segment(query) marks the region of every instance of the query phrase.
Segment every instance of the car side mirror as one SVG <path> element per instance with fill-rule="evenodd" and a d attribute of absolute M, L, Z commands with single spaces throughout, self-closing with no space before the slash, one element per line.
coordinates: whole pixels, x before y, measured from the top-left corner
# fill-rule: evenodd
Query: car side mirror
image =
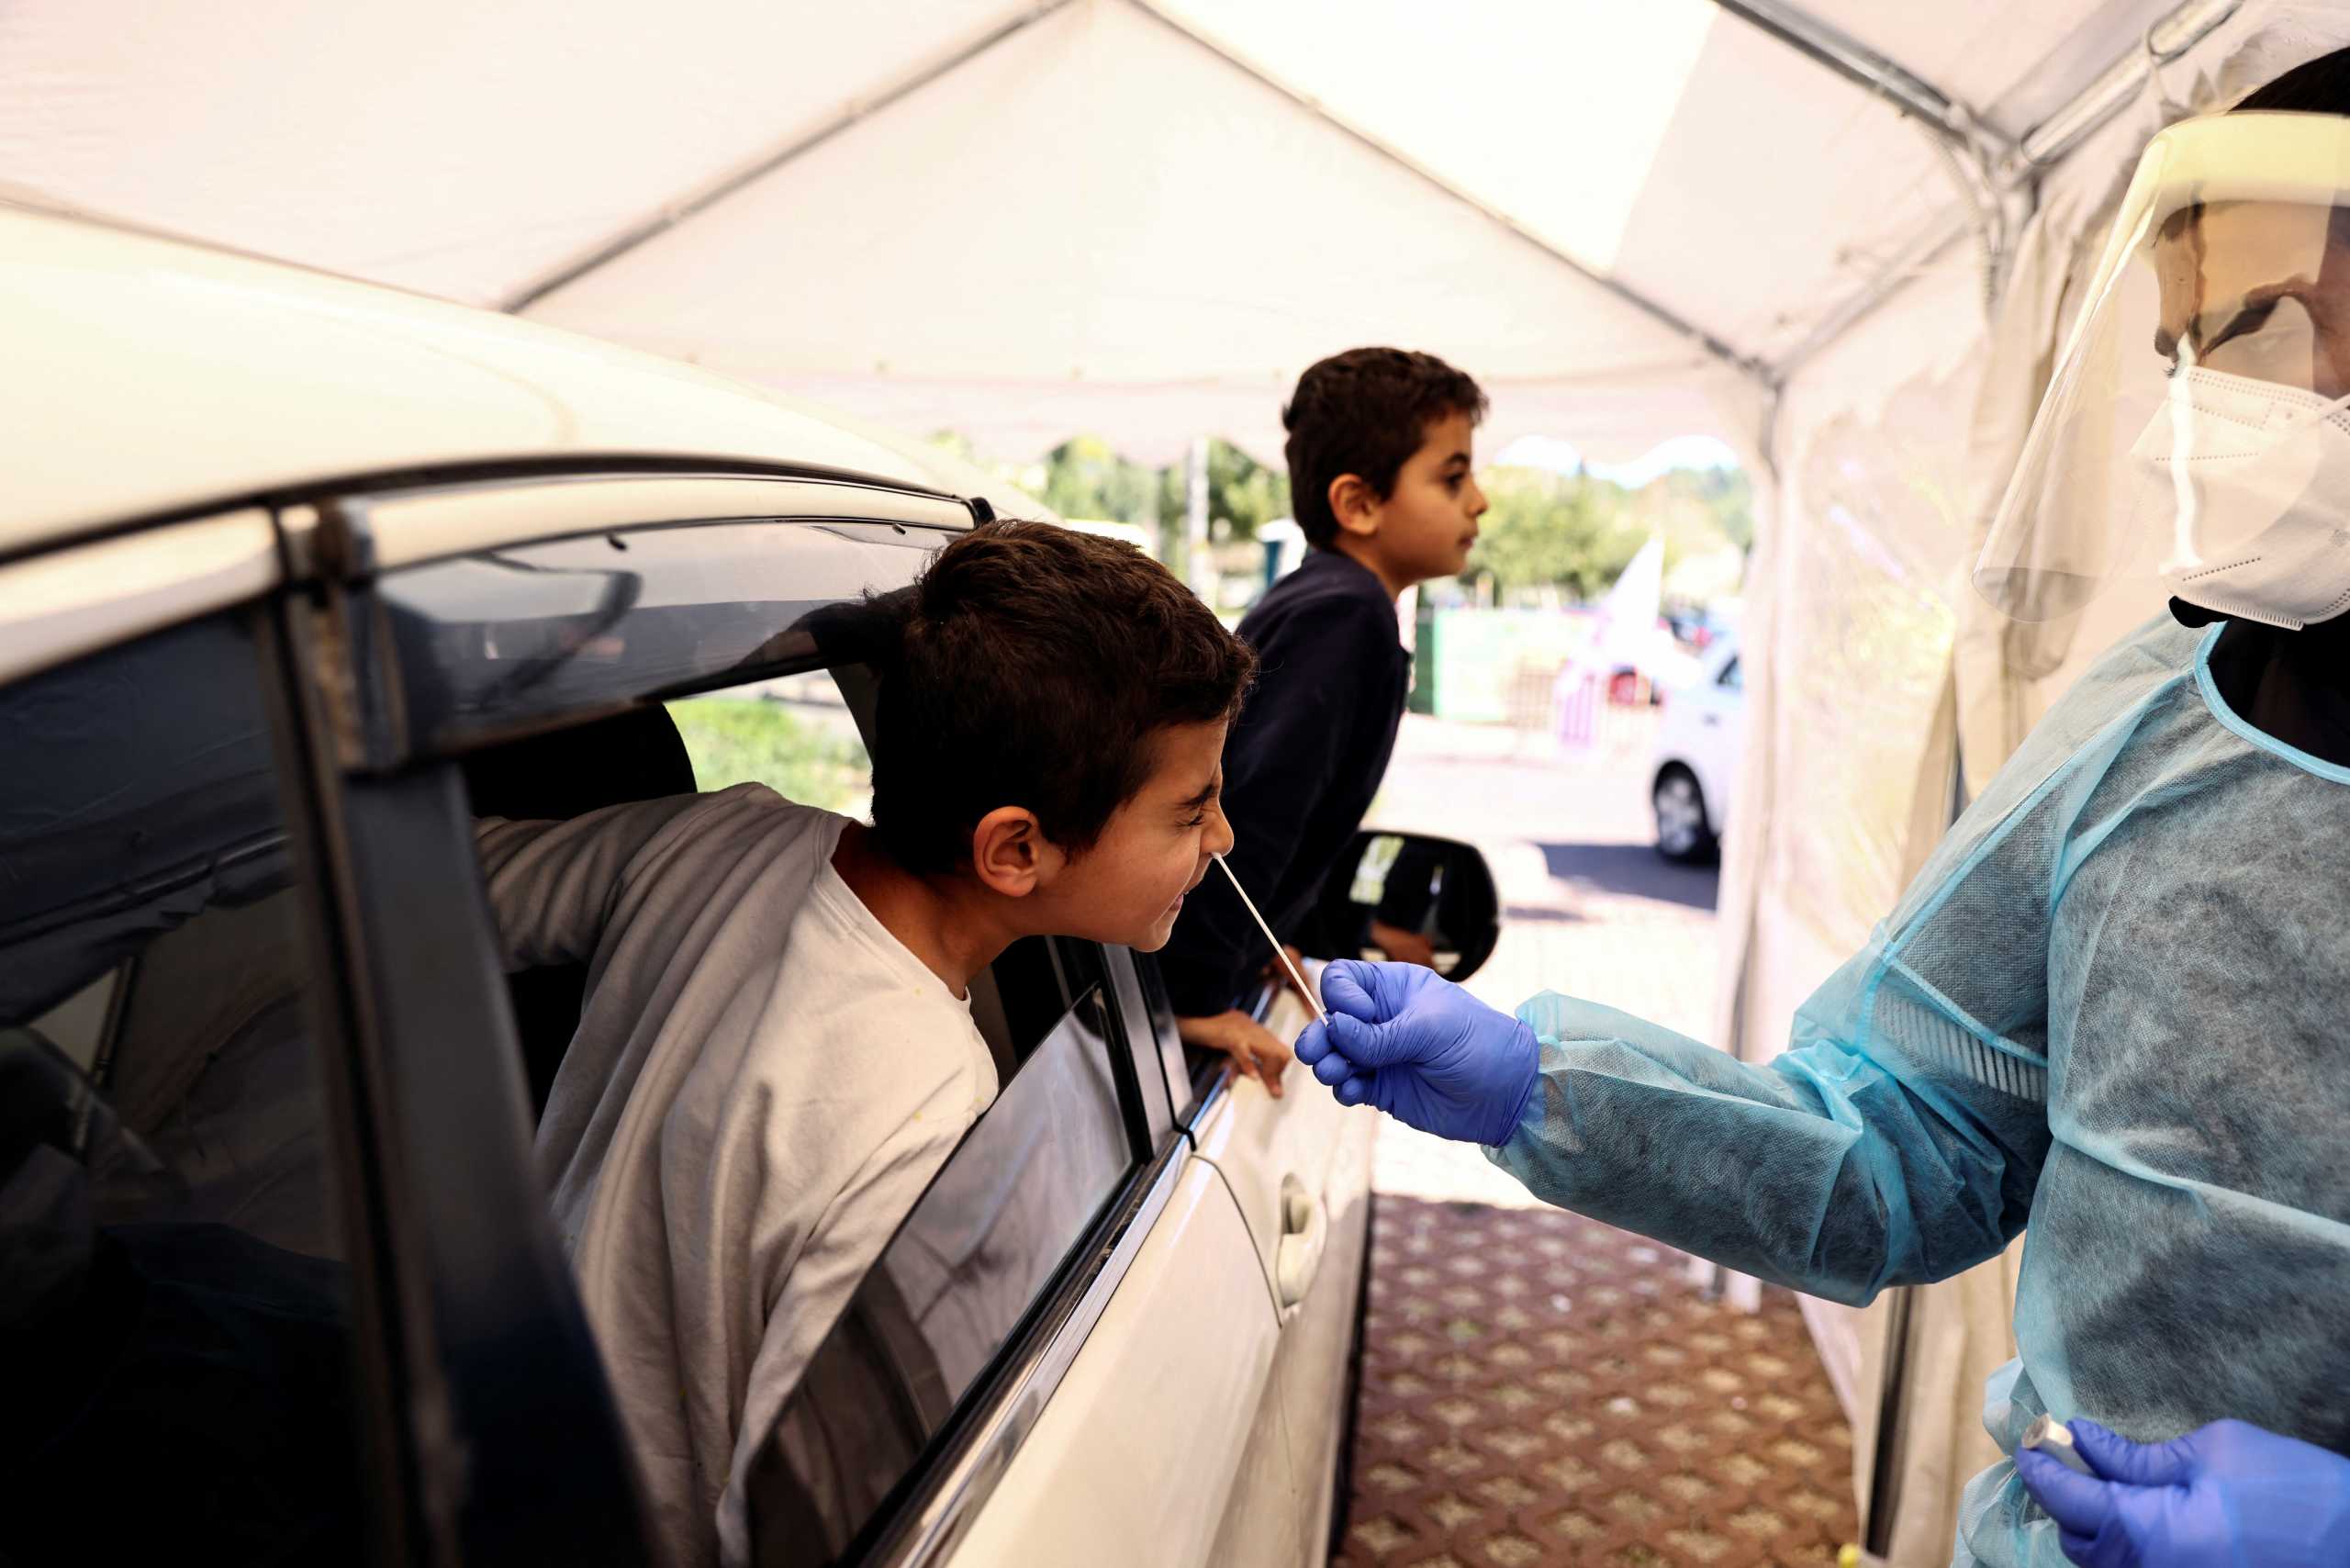
<path fill-rule="evenodd" d="M 1301 949 L 1318 958 L 1422 958 L 1449 980 L 1464 981 L 1490 958 L 1499 936 L 1499 899 L 1491 870 L 1479 850 L 1466 843 L 1427 835 L 1367 830 L 1360 833 L 1336 864 L 1318 898 L 1314 926 Z M 1401 951 L 1389 951 L 1377 938 L 1384 934 Z"/>

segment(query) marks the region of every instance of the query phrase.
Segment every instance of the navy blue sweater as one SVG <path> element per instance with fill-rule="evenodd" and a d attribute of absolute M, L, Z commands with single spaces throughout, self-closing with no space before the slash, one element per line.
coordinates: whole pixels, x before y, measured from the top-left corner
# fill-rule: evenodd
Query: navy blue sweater
<path fill-rule="evenodd" d="M 1408 690 L 1411 657 L 1400 644 L 1396 608 L 1370 569 L 1335 551 L 1315 550 L 1294 572 L 1274 584 L 1237 628 L 1260 658 L 1258 682 L 1227 739 L 1223 803 L 1237 840 L 1226 861 L 1285 941 L 1309 914 L 1323 881 L 1352 838 L 1380 786 L 1393 748 Z M 1201 1017 L 1226 1011 L 1244 995 L 1273 954 L 1225 878 L 1214 870 L 1189 901 L 1159 960 L 1177 1014 Z"/>

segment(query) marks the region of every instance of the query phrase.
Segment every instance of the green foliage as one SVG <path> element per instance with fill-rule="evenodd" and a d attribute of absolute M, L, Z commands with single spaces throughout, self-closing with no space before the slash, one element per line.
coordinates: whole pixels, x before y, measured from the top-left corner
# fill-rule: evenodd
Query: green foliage
<path fill-rule="evenodd" d="M 832 811 L 843 811 L 862 799 L 870 787 L 870 770 L 861 745 L 849 738 L 794 715 L 779 704 L 755 698 L 704 697 L 672 701 L 667 706 L 689 755 L 699 790 L 711 793 L 746 781 L 762 782 L 790 801 Z"/>
<path fill-rule="evenodd" d="M 1122 457 L 1102 437 L 1088 435 L 1070 440 L 1034 465 L 993 465 L 998 476 L 1033 495 L 1065 518 L 1160 524 L 1163 539 L 1181 540 L 1186 511 L 1186 470 L 1181 463 L 1155 470 Z M 1208 511 L 1214 538 L 1251 540 L 1265 522 L 1291 514 L 1286 470 L 1261 465 L 1246 453 L 1221 440 L 1211 440 L 1208 454 Z M 933 443 L 968 459 L 978 460 L 968 442 L 953 431 L 934 434 Z"/>
<path fill-rule="evenodd" d="M 1667 536 L 1669 552 L 1676 538 L 1695 547 L 1723 538 L 1742 552 L 1751 549 L 1754 529 L 1751 484 L 1742 468 L 1726 467 L 1670 469 L 1635 494 L 1635 505 Z"/>
<path fill-rule="evenodd" d="M 1490 575 L 1502 599 L 1552 588 L 1586 602 L 1605 593 L 1652 533 L 1663 536 L 1667 571 L 1685 556 L 1733 546 L 1742 553 L 1751 546 L 1753 531 L 1751 484 L 1737 469 L 1674 469 L 1635 491 L 1583 472 L 1568 475 L 1541 469 L 1494 468 L 1479 476 L 1491 507 L 1483 519 L 1471 572 Z"/>
<path fill-rule="evenodd" d="M 1479 476 L 1491 504 L 1470 574 L 1489 576 L 1503 601 L 1554 590 L 1585 601 L 1604 594 L 1651 533 L 1663 536 L 1667 571 L 1689 555 L 1751 548 L 1754 528 L 1751 484 L 1742 470 L 1727 468 L 1671 469 L 1637 491 L 1585 473 L 1567 475 L 1543 469 L 1494 468 Z M 1066 517 L 1158 524 L 1161 559 L 1181 564 L 1186 510 L 1185 470 L 1181 463 L 1155 471 L 1124 459 L 1100 436 L 1068 441 L 1038 465 L 996 466 L 996 472 Z M 1253 540 L 1263 523 L 1293 513 L 1286 472 L 1259 463 L 1218 439 L 1209 445 L 1208 483 L 1212 538 L 1218 542 Z M 949 432 L 933 438 L 941 445 L 971 458 L 970 443 Z"/>
<path fill-rule="evenodd" d="M 1602 595 L 1646 542 L 1648 532 L 1631 516 L 1622 487 L 1587 476 L 1522 468 L 1495 468 L 1478 477 L 1489 502 L 1471 569 L 1489 572 L 1502 594 L 1552 586 L 1583 600 Z"/>
<path fill-rule="evenodd" d="M 1208 510 L 1212 539 L 1252 541 L 1262 525 L 1277 518 L 1292 515 L 1287 469 L 1265 467 L 1236 447 L 1219 439 L 1208 442 Z M 1173 521 L 1179 532 L 1186 511 L 1186 472 L 1180 464 L 1159 471 L 1161 519 Z"/>
<path fill-rule="evenodd" d="M 1063 444 L 1050 454 L 1044 465 L 1044 481 L 1039 498 L 1063 517 L 1130 522 L 1148 521 L 1156 476 L 1149 470 L 1123 459 L 1100 437 L 1081 436 Z"/>

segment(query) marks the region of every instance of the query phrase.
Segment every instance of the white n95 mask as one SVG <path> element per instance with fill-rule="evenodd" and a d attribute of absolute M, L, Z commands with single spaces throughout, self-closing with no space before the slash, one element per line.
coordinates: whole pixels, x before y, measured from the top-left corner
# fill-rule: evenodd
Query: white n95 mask
<path fill-rule="evenodd" d="M 2294 630 L 2350 611 L 2350 399 L 2330 400 L 2306 390 L 2191 365 L 2172 376 L 2167 396 L 2130 450 L 2133 461 L 2167 477 L 2176 509 L 2168 550 L 2157 566 L 2170 593 L 2215 613 Z"/>

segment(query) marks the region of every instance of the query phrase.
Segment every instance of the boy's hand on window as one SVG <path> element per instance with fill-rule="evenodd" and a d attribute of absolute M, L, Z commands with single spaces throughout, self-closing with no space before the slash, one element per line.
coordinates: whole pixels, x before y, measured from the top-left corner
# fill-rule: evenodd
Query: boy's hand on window
<path fill-rule="evenodd" d="M 1374 919 L 1371 924 L 1370 932 L 1372 942 L 1393 961 L 1408 963 L 1433 969 L 1437 967 L 1433 945 L 1427 937 Z"/>
<path fill-rule="evenodd" d="M 1214 1016 L 1178 1018 L 1179 1031 L 1186 1044 L 1230 1056 L 1236 1075 L 1257 1078 L 1273 1097 L 1281 1097 L 1281 1076 L 1292 1057 L 1289 1046 L 1247 1014 L 1236 1009 Z"/>

